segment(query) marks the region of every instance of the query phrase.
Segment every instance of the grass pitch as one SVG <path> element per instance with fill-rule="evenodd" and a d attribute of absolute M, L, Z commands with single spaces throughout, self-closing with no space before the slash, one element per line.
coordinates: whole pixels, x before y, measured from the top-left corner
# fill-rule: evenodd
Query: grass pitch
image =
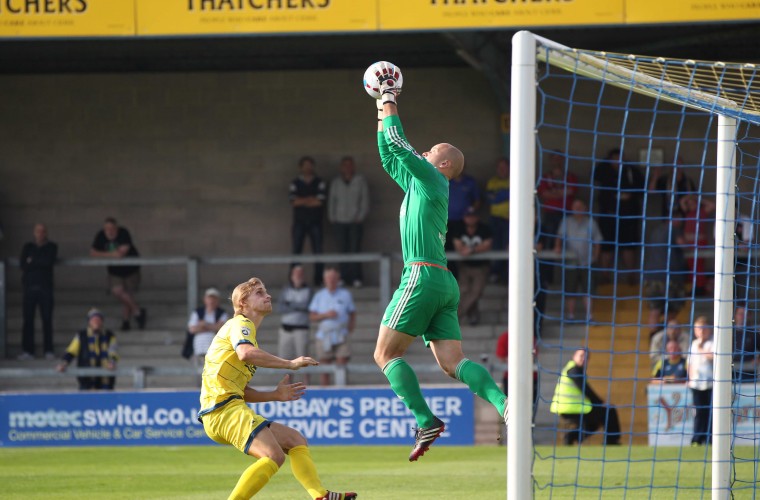
<path fill-rule="evenodd" d="M 253 461 L 230 447 L 211 446 L 207 447 L 117 447 L 0 449 L 0 480 L 4 500 L 63 499 L 152 499 L 226 499 L 241 473 Z M 354 447 L 313 447 L 312 452 L 325 487 L 357 491 L 361 500 L 410 498 L 436 500 L 465 498 L 506 499 L 506 450 L 502 447 L 434 447 L 417 463 L 408 463 L 408 447 Z M 584 446 L 578 461 L 577 448 L 538 447 L 535 464 L 536 498 L 682 498 L 687 499 L 710 498 L 710 454 L 707 448 L 594 447 Z M 275 500 L 308 500 L 308 495 L 295 480 L 287 462 L 257 497 Z M 734 492 L 734 498 L 755 498 L 754 486 Z M 757 477 L 757 463 L 745 464 L 744 476 Z M 550 481 L 555 487 L 542 490 Z"/>

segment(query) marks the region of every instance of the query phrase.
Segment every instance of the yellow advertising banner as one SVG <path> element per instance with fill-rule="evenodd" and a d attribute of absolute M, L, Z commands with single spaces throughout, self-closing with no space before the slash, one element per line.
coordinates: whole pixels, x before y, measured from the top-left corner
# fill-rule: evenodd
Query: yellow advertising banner
<path fill-rule="evenodd" d="M 377 9 L 376 0 L 137 0 L 138 34 L 143 35 L 218 34 L 252 33 L 297 33 L 375 31 L 377 27 Z"/>
<path fill-rule="evenodd" d="M 134 10 L 134 0 L 1 0 L 0 5 L 0 37 L 68 37 L 91 36 L 134 36 L 136 32 Z"/>
<path fill-rule="evenodd" d="M 627 0 L 626 7 L 626 23 L 630 24 L 645 23 L 655 23 L 672 22 L 676 23 L 702 21 L 708 22 L 750 20 L 760 20 L 760 0 Z"/>
<path fill-rule="evenodd" d="M 581 25 L 622 24 L 624 17 L 624 0 L 379 0 L 380 30 L 483 28 Z"/>

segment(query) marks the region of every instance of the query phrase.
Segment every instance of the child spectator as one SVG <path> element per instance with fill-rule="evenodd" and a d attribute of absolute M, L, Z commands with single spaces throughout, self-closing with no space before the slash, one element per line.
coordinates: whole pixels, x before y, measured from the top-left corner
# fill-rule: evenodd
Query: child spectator
<path fill-rule="evenodd" d="M 72 361 L 76 358 L 78 368 L 104 368 L 115 371 L 118 358 L 116 337 L 111 331 L 104 328 L 104 316 L 98 309 L 93 308 L 87 313 L 88 323 L 86 328 L 79 331 L 74 337 L 56 368 L 60 372 L 64 372 Z M 79 390 L 114 390 L 115 377 L 98 377 L 78 377 Z"/>
<path fill-rule="evenodd" d="M 653 378 L 652 382 L 659 383 L 686 383 L 688 374 L 687 370 L 688 366 L 687 360 L 682 354 L 680 344 L 675 340 L 668 340 L 666 348 L 667 356 L 662 357 L 655 365 L 653 372 Z"/>

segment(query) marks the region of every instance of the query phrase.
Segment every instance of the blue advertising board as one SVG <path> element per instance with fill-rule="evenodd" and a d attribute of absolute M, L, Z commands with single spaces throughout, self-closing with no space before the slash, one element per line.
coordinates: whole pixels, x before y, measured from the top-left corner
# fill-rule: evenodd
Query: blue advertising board
<path fill-rule="evenodd" d="M 167 392 L 146 391 L 142 392 L 93 392 L 54 394 L 0 394 L 0 447 L 124 445 L 200 445 L 213 444 L 196 418 L 199 402 L 197 391 Z M 412 440 L 415 421 L 403 403 L 390 389 L 372 388 L 311 388 L 302 399 L 294 402 L 274 402 L 251 405 L 256 412 L 269 419 L 297 429 L 314 445 L 378 445 L 407 444 Z M 447 423 L 447 430 L 437 445 L 470 445 L 474 443 L 474 404 L 472 392 L 465 388 L 423 388 L 423 393 L 433 412 Z"/>

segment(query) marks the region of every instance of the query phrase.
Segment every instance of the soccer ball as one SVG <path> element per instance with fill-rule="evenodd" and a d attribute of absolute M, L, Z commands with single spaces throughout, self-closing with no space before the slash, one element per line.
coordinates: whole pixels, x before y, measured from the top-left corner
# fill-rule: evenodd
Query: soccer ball
<path fill-rule="evenodd" d="M 384 61 L 379 61 L 369 66 L 364 74 L 363 83 L 365 91 L 374 99 L 381 99 L 379 76 L 384 73 L 393 75 L 396 81 L 396 87 L 400 93 L 403 82 L 403 77 L 399 68 L 392 63 Z"/>

